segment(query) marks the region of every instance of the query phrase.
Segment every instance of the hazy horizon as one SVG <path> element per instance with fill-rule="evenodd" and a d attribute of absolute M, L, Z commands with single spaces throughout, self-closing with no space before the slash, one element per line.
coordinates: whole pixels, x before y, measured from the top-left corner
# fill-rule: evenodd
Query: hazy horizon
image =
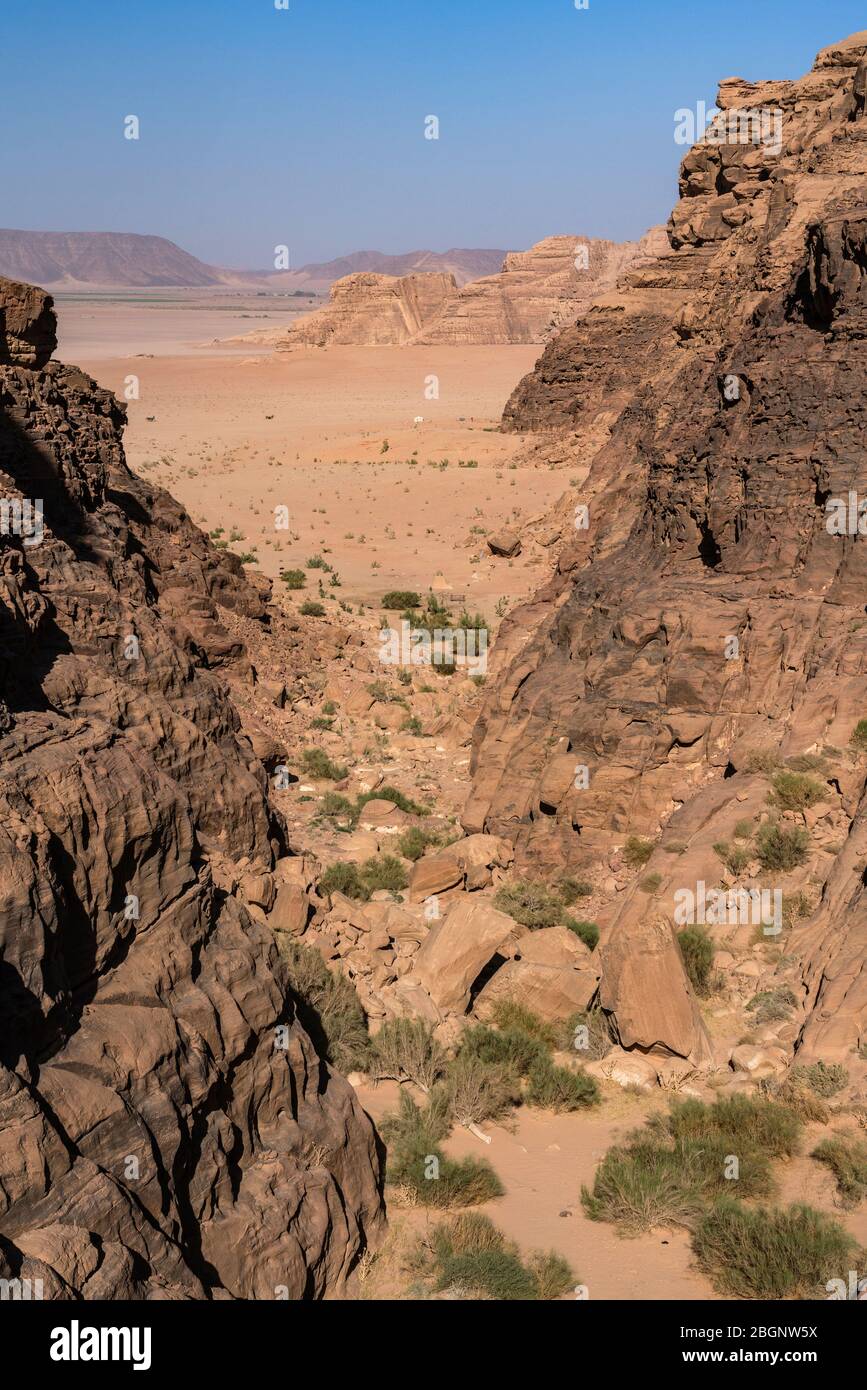
<path fill-rule="evenodd" d="M 209 264 L 240 269 L 269 269 L 276 246 L 287 245 L 291 266 L 327 261 L 364 249 L 395 255 L 418 249 L 524 248 L 558 232 L 631 240 L 668 217 L 683 149 L 673 139 L 675 109 L 713 103 L 720 78 L 795 78 L 808 69 L 817 51 L 864 26 L 863 9 L 851 0 L 830 0 L 821 8 L 802 0 L 728 0 L 723 23 L 716 11 L 691 11 L 685 33 L 683 5 L 666 0 L 649 7 L 640 0 L 589 0 L 588 10 L 575 10 L 574 0 L 537 0 L 531 8 L 514 0 L 480 0 L 469 10 L 455 0 L 431 8 L 415 0 L 380 0 L 371 12 L 341 0 L 317 11 L 298 0 L 278 11 L 273 0 L 216 0 L 189 15 L 160 0 L 122 12 L 107 0 L 94 0 L 85 13 L 20 12 L 6 17 L 7 43 L 20 53 L 39 52 L 39 65 L 17 64 L 0 91 L 0 113 L 17 138 L 7 150 L 3 225 L 37 231 L 111 231 L 163 236 Z M 140 121 L 139 140 L 124 138 L 126 117 Z M 425 139 L 425 120 L 439 119 L 439 139 Z"/>

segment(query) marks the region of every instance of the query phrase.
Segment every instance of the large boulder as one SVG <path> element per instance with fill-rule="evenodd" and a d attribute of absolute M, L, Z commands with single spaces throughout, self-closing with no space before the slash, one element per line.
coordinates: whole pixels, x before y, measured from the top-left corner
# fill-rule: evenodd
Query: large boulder
<path fill-rule="evenodd" d="M 473 1013 L 483 1018 L 490 1016 L 496 1003 L 504 999 L 514 1000 L 545 1019 L 561 1019 L 587 1009 L 597 991 L 600 977 L 595 958 L 580 939 L 566 927 L 556 926 L 529 933 L 521 937 L 514 956 L 499 968 L 476 997 Z"/>
<path fill-rule="evenodd" d="M 414 962 L 414 973 L 425 987 L 441 1011 L 465 1012 L 469 1006 L 471 986 L 499 950 L 519 931 L 513 919 L 481 900 L 469 898 L 452 907 L 447 916 L 433 927 L 423 942 Z"/>

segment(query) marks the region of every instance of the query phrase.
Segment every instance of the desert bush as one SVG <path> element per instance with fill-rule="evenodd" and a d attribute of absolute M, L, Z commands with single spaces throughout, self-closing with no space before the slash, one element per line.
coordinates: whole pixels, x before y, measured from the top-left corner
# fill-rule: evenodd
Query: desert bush
<path fill-rule="evenodd" d="M 327 791 L 323 800 L 320 814 L 330 819 L 351 818 L 353 807 L 353 803 L 347 798 L 333 791 Z"/>
<path fill-rule="evenodd" d="M 867 1144 L 858 1139 L 835 1135 L 822 1141 L 812 1153 L 813 1158 L 828 1165 L 834 1174 L 841 1203 L 848 1210 L 858 1206 L 867 1193 Z"/>
<path fill-rule="evenodd" d="M 745 771 L 762 773 L 769 776 L 773 774 L 781 765 L 780 755 L 776 750 L 764 749 L 756 749 L 748 752 L 744 758 Z"/>
<path fill-rule="evenodd" d="M 403 722 L 400 727 L 400 732 L 405 732 L 417 736 L 424 736 L 424 728 L 421 719 L 416 716 L 408 716 Z"/>
<path fill-rule="evenodd" d="M 802 773 L 791 771 L 781 771 L 774 776 L 772 781 L 773 791 L 771 799 L 780 810 L 789 811 L 802 811 L 822 800 L 827 790 L 816 780 Z"/>
<path fill-rule="evenodd" d="M 704 998 L 711 993 L 712 971 L 715 950 L 713 941 L 706 927 L 699 925 L 686 927 L 677 937 L 687 975 L 696 994 Z"/>
<path fill-rule="evenodd" d="M 792 991 L 786 987 L 778 987 L 771 990 L 759 992 L 746 1004 L 746 1010 L 754 1014 L 754 1023 L 761 1024 L 778 1021 L 788 1018 L 797 1001 Z"/>
<path fill-rule="evenodd" d="M 474 1057 L 486 1064 L 500 1065 L 509 1069 L 519 1076 L 526 1076 L 535 1062 L 542 1058 L 548 1058 L 548 1051 L 543 1042 L 518 1028 L 499 1030 L 481 1024 L 468 1028 L 462 1036 L 458 1055 L 464 1057 Z"/>
<path fill-rule="evenodd" d="M 557 1111 L 573 1111 L 592 1107 L 600 1102 L 599 1088 L 595 1079 L 582 1070 L 575 1071 L 554 1064 L 546 1054 L 536 1059 L 529 1068 L 526 1099 L 532 1105 Z"/>
<path fill-rule="evenodd" d="M 629 836 L 623 850 L 623 858 L 628 867 L 633 868 L 643 867 L 647 863 L 653 852 L 654 847 L 653 843 L 635 836 Z"/>
<path fill-rule="evenodd" d="M 590 951 L 594 950 L 598 943 L 600 934 L 597 924 L 593 922 L 578 920 L 570 916 L 564 916 L 563 924 L 583 941 Z"/>
<path fill-rule="evenodd" d="M 494 899 L 495 906 L 521 924 L 532 929 L 548 927 L 556 924 L 560 921 L 563 909 L 562 904 L 542 883 L 528 881 L 505 884 L 498 889 Z"/>
<path fill-rule="evenodd" d="M 582 1203 L 589 1219 L 614 1223 L 624 1235 L 637 1235 L 657 1227 L 684 1224 L 699 1214 L 704 1202 L 707 1171 L 701 1156 L 691 1150 L 670 1148 L 648 1137 L 634 1137 L 628 1144 L 611 1148 L 597 1169 L 592 1188 L 582 1187 Z"/>
<path fill-rule="evenodd" d="M 395 1018 L 385 1022 L 373 1039 L 371 1044 L 369 1070 L 376 1079 L 410 1080 L 426 1092 L 430 1090 L 445 1068 L 445 1053 L 434 1037 L 431 1027 L 421 1019 Z"/>
<path fill-rule="evenodd" d="M 370 800 L 379 799 L 389 801 L 408 814 L 421 815 L 425 814 L 426 808 L 413 801 L 398 789 L 389 785 L 385 785 L 369 792 L 360 794 L 356 801 L 357 814 L 355 819 L 359 818 L 363 808 Z"/>
<path fill-rule="evenodd" d="M 558 1298 L 575 1283 L 575 1276 L 567 1262 L 554 1252 L 532 1254 L 527 1265 L 522 1262 L 518 1247 L 503 1236 L 488 1218 L 478 1212 L 453 1218 L 436 1229 L 428 1247 L 437 1289 L 459 1288 L 496 1300 L 513 1301 L 532 1301 Z"/>
<path fill-rule="evenodd" d="M 856 725 L 851 736 L 850 741 L 851 746 L 861 752 L 867 751 L 867 719 L 860 719 Z"/>
<path fill-rule="evenodd" d="M 358 865 L 351 862 L 338 862 L 328 867 L 320 877 L 318 885 L 319 892 L 325 896 L 338 891 L 349 898 L 366 901 L 369 897 L 369 892 L 362 878 Z"/>
<path fill-rule="evenodd" d="M 306 582 L 306 576 L 304 571 L 300 569 L 285 570 L 281 572 L 281 579 L 289 590 L 297 591 L 304 589 Z"/>
<path fill-rule="evenodd" d="M 752 837 L 753 831 L 753 821 L 747 818 L 737 820 L 733 830 L 733 835 L 736 840 L 748 840 Z"/>
<path fill-rule="evenodd" d="M 382 597 L 382 607 L 388 611 L 403 610 L 413 610 L 419 608 L 421 603 L 421 596 L 415 591 L 390 591 Z"/>
<path fill-rule="evenodd" d="M 768 1077 L 760 1080 L 758 1084 L 759 1093 L 783 1106 L 804 1122 L 827 1123 L 830 1117 L 829 1108 L 806 1085 L 793 1081 L 790 1077 L 781 1081 L 776 1078 Z"/>
<path fill-rule="evenodd" d="M 396 892 L 406 888 L 408 881 L 406 869 L 399 859 L 391 855 L 380 855 L 371 858 L 364 863 L 361 870 L 364 882 L 370 893 L 377 891 L 387 891 Z"/>
<path fill-rule="evenodd" d="M 302 766 L 305 774 L 316 779 L 325 780 L 342 781 L 348 774 L 348 768 L 332 761 L 322 748 L 308 747 L 302 751 Z"/>
<path fill-rule="evenodd" d="M 676 1140 L 694 1140 L 698 1142 L 707 1137 L 719 1136 L 730 1153 L 741 1155 L 754 1149 L 769 1157 L 790 1157 L 797 1153 L 801 1130 L 800 1122 L 788 1109 L 767 1099 L 741 1095 L 716 1100 L 711 1106 L 693 1098 L 675 1103 L 666 1119 L 651 1122 L 651 1130 L 663 1130 Z"/>
<path fill-rule="evenodd" d="M 786 828 L 776 823 L 767 823 L 761 827 L 756 837 L 756 854 L 763 868 L 767 871 L 789 871 L 804 863 L 809 849 L 809 834 L 801 827 Z"/>
<path fill-rule="evenodd" d="M 847 1069 L 839 1063 L 827 1064 L 821 1060 L 814 1064 L 794 1067 L 790 1074 L 793 1083 L 805 1085 L 818 1096 L 827 1100 L 843 1089 L 848 1082 L 849 1076 Z"/>
<path fill-rule="evenodd" d="M 487 1063 L 470 1053 L 458 1055 L 448 1067 L 443 1085 L 447 1096 L 449 1109 L 456 1123 L 467 1126 L 498 1118 L 520 1099 L 521 1091 L 519 1079 L 511 1067 Z"/>
<path fill-rule="evenodd" d="M 286 965 L 292 990 L 298 1001 L 298 1017 L 320 1055 L 342 1072 L 366 1069 L 370 1043 L 365 1013 L 351 984 L 344 976 L 329 971 L 317 949 L 303 945 L 284 932 L 276 936 L 279 951 Z"/>
<path fill-rule="evenodd" d="M 553 1050 L 558 1044 L 559 1032 L 556 1024 L 544 1020 L 521 1003 L 509 998 L 502 998 L 495 1001 L 492 1010 L 492 1016 L 496 1027 L 503 1030 L 518 1029 L 533 1038 L 541 1041 L 548 1050 Z"/>
<path fill-rule="evenodd" d="M 432 1094 L 428 1105 L 423 1109 L 417 1106 L 408 1093 L 401 1093 L 398 1111 L 382 1120 L 380 1129 L 387 1146 L 387 1176 L 390 1183 L 408 1189 L 420 1205 L 442 1209 L 477 1205 L 502 1195 L 504 1188 L 488 1162 L 471 1158 L 457 1161 L 446 1158 L 439 1146 L 452 1125 L 445 1095 L 441 1092 Z"/>
<path fill-rule="evenodd" d="M 579 898 L 592 896 L 593 888 L 588 882 L 568 876 L 558 880 L 557 891 L 565 906 L 569 906 Z"/>
<path fill-rule="evenodd" d="M 401 856 L 414 862 L 421 858 L 428 847 L 440 843 L 438 835 L 413 826 L 404 831 L 397 839 L 396 846 Z"/>
<path fill-rule="evenodd" d="M 301 605 L 299 611 L 304 616 L 323 617 L 325 614 L 325 608 L 320 602 L 313 600 L 305 600 Z"/>
<path fill-rule="evenodd" d="M 656 872 L 647 876 L 641 881 L 640 886 L 641 891 L 650 894 L 656 893 L 661 885 L 663 880 L 660 873 Z"/>
<path fill-rule="evenodd" d="M 798 1205 L 787 1208 L 747 1208 L 729 1197 L 718 1202 L 699 1222 L 692 1241 L 698 1261 L 718 1291 L 741 1298 L 773 1299 L 826 1297 L 825 1286 L 829 1279 L 848 1269 L 857 1243 L 837 1222 L 808 1206 Z"/>
<path fill-rule="evenodd" d="M 736 877 L 746 870 L 755 855 L 743 845 L 732 845 L 728 842 L 722 841 L 713 845 L 714 850 L 723 862 L 729 873 Z"/>
<path fill-rule="evenodd" d="M 599 1060 L 608 1055 L 614 1043 L 608 1017 L 601 1008 L 596 1007 L 585 1011 L 578 1012 L 561 1022 L 558 1029 L 557 1047 L 563 1050 L 575 1050 L 585 1060 Z M 579 1027 L 587 1032 L 581 1034 L 580 1041 L 586 1041 L 587 1047 L 576 1047 Z"/>

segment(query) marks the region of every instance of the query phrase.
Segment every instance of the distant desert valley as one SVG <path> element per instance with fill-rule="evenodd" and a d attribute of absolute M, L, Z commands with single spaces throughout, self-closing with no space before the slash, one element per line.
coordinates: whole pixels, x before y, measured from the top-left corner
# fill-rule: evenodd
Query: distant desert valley
<path fill-rule="evenodd" d="M 824 47 L 803 77 L 722 81 L 717 122 L 684 152 L 668 224 L 620 242 L 561 227 L 527 248 L 357 253 L 284 271 L 214 267 L 159 235 L 0 230 L 0 556 L 3 665 L 0 689 L 0 1278 L 57 1300 L 720 1301 L 867 1299 L 867 598 L 863 444 L 867 429 L 867 32 Z M 779 150 L 748 124 L 734 139 L 729 114 L 780 112 Z"/>

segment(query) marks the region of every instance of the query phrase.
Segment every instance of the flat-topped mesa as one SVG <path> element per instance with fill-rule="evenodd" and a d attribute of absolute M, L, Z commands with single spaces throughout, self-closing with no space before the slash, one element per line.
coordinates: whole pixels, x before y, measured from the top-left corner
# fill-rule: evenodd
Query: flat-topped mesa
<path fill-rule="evenodd" d="M 672 249 L 649 267 L 632 270 L 574 326 L 556 337 L 507 405 L 504 428 L 555 431 L 564 461 L 589 463 L 587 478 L 570 496 L 557 571 L 537 596 L 503 623 L 474 740 L 474 791 L 463 818 L 466 830 L 510 837 L 519 862 L 539 873 L 581 872 L 609 885 L 596 912 L 604 929 L 601 997 L 626 1045 L 704 1058 L 708 1046 L 672 937 L 676 891 L 721 880 L 720 846 L 751 816 L 756 829 L 770 816 L 768 779 L 750 770 L 757 748 L 780 757 L 817 757 L 823 800 L 807 815 L 808 856 L 787 871 L 762 869 L 753 844 L 750 874 L 737 880 L 809 899 L 815 913 L 785 944 L 803 961 L 801 1051 L 839 1059 L 867 1035 L 867 888 L 852 868 L 864 861 L 865 768 L 849 739 L 867 712 L 866 547 L 829 527 L 829 505 L 867 496 L 867 433 L 867 32 L 822 51 L 811 72 L 797 81 L 722 84 L 721 113 L 771 110 L 766 142 L 761 122 L 723 128 L 759 132 L 759 142 L 717 143 L 718 131 L 688 151 L 680 172 L 680 199 L 669 222 Z M 624 867 L 623 847 L 629 835 L 662 841 L 636 882 Z"/>
<path fill-rule="evenodd" d="M 278 343 L 278 347 L 345 345 L 499 345 L 543 343 L 564 323 L 579 317 L 597 297 L 611 287 L 626 268 L 649 263 L 667 245 L 662 228 L 652 230 L 638 242 L 617 243 L 598 239 L 561 236 L 548 238 L 527 251 L 507 254 L 501 271 L 458 287 L 451 275 L 417 274 L 396 278 L 371 274 L 353 274 L 333 284 L 329 305 L 292 326 Z"/>
<path fill-rule="evenodd" d="M 50 298 L 29 286 L 0 280 L 0 763 L 0 1279 L 40 1278 L 46 1299 L 258 1298 L 323 1296 L 338 1291 L 381 1220 L 380 1167 L 373 1130 L 348 1084 L 319 1058 L 297 1017 L 295 999 L 264 910 L 256 914 L 242 887 L 252 876 L 257 902 L 277 902 L 291 876 L 284 819 L 270 803 L 267 772 L 243 730 L 223 672 L 248 685 L 256 676 L 242 643 L 224 625 L 226 610 L 280 627 L 238 559 L 216 549 L 169 494 L 131 473 L 123 454 L 124 407 L 80 370 L 49 361 L 54 329 Z"/>

